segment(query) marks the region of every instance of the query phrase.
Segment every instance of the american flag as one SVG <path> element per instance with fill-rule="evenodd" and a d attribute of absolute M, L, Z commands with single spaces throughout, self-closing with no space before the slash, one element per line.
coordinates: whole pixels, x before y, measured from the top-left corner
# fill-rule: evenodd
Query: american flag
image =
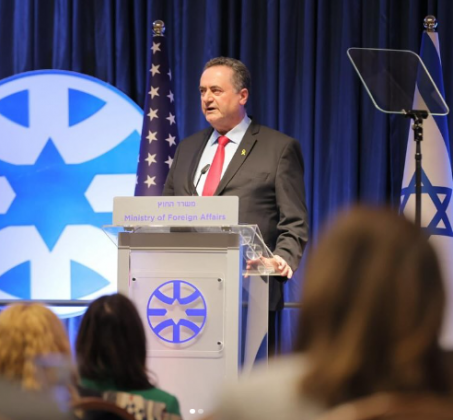
<path fill-rule="evenodd" d="M 135 196 L 158 196 L 162 194 L 164 184 L 169 170 L 172 163 L 178 140 L 175 110 L 174 95 L 172 85 L 172 74 L 169 67 L 166 40 L 164 36 L 154 34 L 153 39 L 150 70 L 147 79 L 147 93 L 145 101 L 143 122 L 135 191 Z"/>

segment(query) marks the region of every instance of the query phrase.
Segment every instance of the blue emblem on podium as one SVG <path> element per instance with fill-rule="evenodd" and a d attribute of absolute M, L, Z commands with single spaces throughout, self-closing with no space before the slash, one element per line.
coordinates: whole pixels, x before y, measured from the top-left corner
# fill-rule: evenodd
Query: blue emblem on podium
<path fill-rule="evenodd" d="M 160 285 L 151 295 L 148 302 L 147 311 L 147 317 L 148 323 L 151 329 L 160 339 L 169 343 L 176 343 L 176 344 L 188 342 L 196 338 L 200 333 L 205 325 L 207 314 L 206 302 L 200 291 L 193 284 L 180 280 L 173 280 Z"/>

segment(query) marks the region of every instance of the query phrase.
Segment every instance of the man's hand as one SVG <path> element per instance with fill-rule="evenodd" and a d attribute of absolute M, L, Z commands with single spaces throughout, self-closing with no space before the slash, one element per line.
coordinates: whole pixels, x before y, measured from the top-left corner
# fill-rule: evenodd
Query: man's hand
<path fill-rule="evenodd" d="M 247 261 L 246 269 L 248 270 L 252 269 L 256 269 L 259 264 L 262 264 L 272 269 L 277 272 L 281 275 L 285 277 L 290 278 L 293 276 L 293 272 L 291 268 L 285 260 L 281 257 L 275 254 L 274 257 L 270 258 L 263 257 Z M 245 275 L 248 277 L 248 274 Z"/>
<path fill-rule="evenodd" d="M 281 257 L 278 255 L 274 255 L 274 256 L 271 260 L 273 265 L 279 273 L 283 276 L 288 278 L 292 278 L 293 274 L 293 271 L 286 261 Z"/>

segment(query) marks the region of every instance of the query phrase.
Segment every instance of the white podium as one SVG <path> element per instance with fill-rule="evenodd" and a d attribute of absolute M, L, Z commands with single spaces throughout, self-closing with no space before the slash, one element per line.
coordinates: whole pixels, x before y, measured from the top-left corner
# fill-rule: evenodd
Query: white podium
<path fill-rule="evenodd" d="M 148 349 L 148 366 L 158 386 L 176 395 L 180 401 L 182 414 L 185 419 L 195 419 L 204 416 L 213 409 L 223 383 L 251 370 L 256 358 L 267 358 L 268 294 L 268 274 L 274 274 L 264 261 L 272 255 L 263 242 L 257 225 L 238 225 L 238 197 L 116 197 L 114 204 L 114 225 L 103 227 L 118 247 L 118 291 L 130 297 L 136 305 L 145 327 Z M 256 265 L 244 278 L 246 260 L 254 260 Z"/>

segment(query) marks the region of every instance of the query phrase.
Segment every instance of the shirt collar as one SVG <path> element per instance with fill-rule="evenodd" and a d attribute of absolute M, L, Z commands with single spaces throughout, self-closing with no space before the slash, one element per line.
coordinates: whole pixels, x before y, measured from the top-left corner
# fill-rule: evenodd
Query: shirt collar
<path fill-rule="evenodd" d="M 244 136 L 252 120 L 246 114 L 242 121 L 235 127 L 225 134 L 231 142 L 239 144 Z M 210 145 L 213 145 L 221 135 L 221 134 L 216 131 L 218 130 L 214 130 L 210 137 L 209 142 Z"/>

